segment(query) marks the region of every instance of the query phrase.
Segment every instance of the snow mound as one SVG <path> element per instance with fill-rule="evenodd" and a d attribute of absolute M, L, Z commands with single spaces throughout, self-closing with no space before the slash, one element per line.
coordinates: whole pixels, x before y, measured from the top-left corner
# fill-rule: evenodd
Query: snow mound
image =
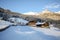
<path fill-rule="evenodd" d="M 0 20 L 0 30 L 5 28 L 9 26 L 10 25 L 12 25 L 12 23 L 6 21 Z"/>

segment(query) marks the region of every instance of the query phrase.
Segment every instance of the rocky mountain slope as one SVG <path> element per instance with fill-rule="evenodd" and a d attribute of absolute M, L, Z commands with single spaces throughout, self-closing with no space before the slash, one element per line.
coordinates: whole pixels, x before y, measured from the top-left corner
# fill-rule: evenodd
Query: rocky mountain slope
<path fill-rule="evenodd" d="M 52 12 L 48 10 L 46 10 L 42 11 L 38 16 L 41 18 L 48 19 L 56 20 L 60 20 L 60 14 L 58 13 Z"/>

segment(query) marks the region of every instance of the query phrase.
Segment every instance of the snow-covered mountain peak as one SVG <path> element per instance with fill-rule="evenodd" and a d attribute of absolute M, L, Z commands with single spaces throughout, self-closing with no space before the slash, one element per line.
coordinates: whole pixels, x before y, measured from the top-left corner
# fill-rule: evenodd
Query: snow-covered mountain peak
<path fill-rule="evenodd" d="M 38 13 L 36 12 L 29 12 L 25 13 L 22 14 L 26 15 L 38 15 Z"/>
<path fill-rule="evenodd" d="M 42 10 L 42 13 L 50 13 L 52 12 L 47 9 L 46 8 L 43 12 Z"/>

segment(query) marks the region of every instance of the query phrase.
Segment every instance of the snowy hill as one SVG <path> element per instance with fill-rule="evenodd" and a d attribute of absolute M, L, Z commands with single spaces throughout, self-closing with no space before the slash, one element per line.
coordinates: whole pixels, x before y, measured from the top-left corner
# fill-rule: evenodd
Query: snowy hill
<path fill-rule="evenodd" d="M 49 28 L 40 28 L 39 27 L 37 28 L 38 27 L 26 26 L 26 25 L 25 26 L 11 26 L 5 30 L 6 30 L 0 31 L 0 40 L 60 40 L 60 29 L 54 27 L 53 26 L 50 26 L 50 29 Z M 0 29 L 3 26 L 3 28 L 8 27 L 8 25 L 11 25 L 12 24 L 6 21 L 2 21 L 0 22 Z M 26 23 L 26 21 L 22 19 L 20 21 Z M 19 22 L 18 20 L 20 19 L 16 20 L 17 21 Z M 7 26 L 4 25 L 7 25 Z M 2 24 L 3 24 L 3 25 Z M 2 26 L 1 26 L 2 25 Z"/>

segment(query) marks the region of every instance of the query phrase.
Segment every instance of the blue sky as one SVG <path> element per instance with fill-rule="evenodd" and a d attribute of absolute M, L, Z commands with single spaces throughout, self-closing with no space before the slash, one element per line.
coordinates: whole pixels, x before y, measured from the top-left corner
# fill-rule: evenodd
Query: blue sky
<path fill-rule="evenodd" d="M 45 9 L 48 9 L 52 11 L 60 11 L 60 0 L 0 0 L 0 7 L 7 9 L 10 9 L 12 11 L 22 13 L 29 12 L 33 11 L 31 12 L 40 12 Z"/>

